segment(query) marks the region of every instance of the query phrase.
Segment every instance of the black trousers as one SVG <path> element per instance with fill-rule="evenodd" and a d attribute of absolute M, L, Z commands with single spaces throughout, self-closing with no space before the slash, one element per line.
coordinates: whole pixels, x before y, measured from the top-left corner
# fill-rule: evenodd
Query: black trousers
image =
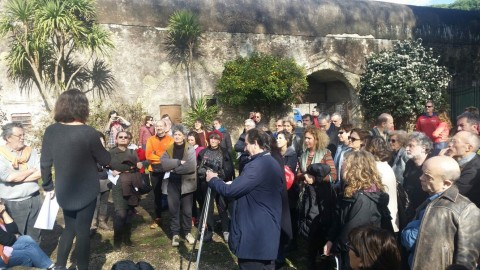
<path fill-rule="evenodd" d="M 163 196 L 161 186 L 162 188 L 162 181 L 164 177 L 164 173 L 162 172 L 152 172 L 151 175 L 151 181 L 153 186 L 154 196 L 154 206 L 155 214 L 158 219 L 159 217 L 160 219 L 162 210 L 166 208 L 166 196 Z"/>
<path fill-rule="evenodd" d="M 274 270 L 275 268 L 275 260 L 260 260 L 244 259 L 238 258 L 238 262 L 239 268 L 241 270 Z"/>
<path fill-rule="evenodd" d="M 83 270 L 88 269 L 90 249 L 90 227 L 95 209 L 97 200 L 96 198 L 82 209 L 74 211 L 67 210 L 63 210 L 65 223 L 65 227 L 61 235 L 59 242 L 57 254 L 57 265 L 65 267 L 67 263 L 69 253 L 70 253 L 74 238 L 76 237 L 76 247 L 77 269 Z"/>
<path fill-rule="evenodd" d="M 173 235 L 179 235 L 182 228 L 185 235 L 191 232 L 192 226 L 192 214 L 193 196 L 193 192 L 181 195 L 181 179 L 169 179 L 168 188 L 168 204 L 170 215 L 170 228 Z"/>

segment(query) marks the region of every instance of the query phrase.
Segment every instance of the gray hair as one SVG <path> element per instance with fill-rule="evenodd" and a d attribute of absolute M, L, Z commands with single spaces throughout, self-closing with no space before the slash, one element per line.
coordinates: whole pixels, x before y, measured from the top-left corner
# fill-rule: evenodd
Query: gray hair
<path fill-rule="evenodd" d="M 401 147 L 405 147 L 408 141 L 408 133 L 406 131 L 402 130 L 395 130 L 390 133 L 390 137 L 395 136 L 397 136 L 397 139 Z"/>
<path fill-rule="evenodd" d="M 457 117 L 457 121 L 463 118 L 466 118 L 468 124 L 469 123 L 471 125 L 478 125 L 480 122 L 480 120 L 478 116 L 473 113 L 466 111 L 468 112 L 464 112 L 458 116 Z"/>
<path fill-rule="evenodd" d="M 173 135 L 176 131 L 180 132 L 184 135 L 186 136 L 188 133 L 188 129 L 184 126 L 180 124 L 179 124 L 172 126 L 171 130 Z"/>
<path fill-rule="evenodd" d="M 430 153 L 433 148 L 433 144 L 431 140 L 425 133 L 421 132 L 415 132 L 417 131 L 410 133 L 409 138 L 408 136 L 408 141 L 413 140 L 414 140 L 420 145 L 424 147 L 425 147 L 425 151 L 428 155 Z"/>
<path fill-rule="evenodd" d="M 331 118 L 338 117 L 341 121 L 342 119 L 342 115 L 340 113 L 336 112 L 334 112 L 331 116 Z"/>
<path fill-rule="evenodd" d="M 328 113 L 322 112 L 322 114 L 321 112 L 317 118 L 319 122 L 322 120 L 327 120 L 325 121 L 330 122 L 331 117 L 330 116 Z"/>
<path fill-rule="evenodd" d="M 256 126 L 255 122 L 251 119 L 246 119 L 244 122 L 245 125 L 248 125 L 253 126 L 254 129 Z"/>
<path fill-rule="evenodd" d="M 478 135 L 474 133 L 467 131 L 461 131 L 456 134 L 459 135 L 460 135 L 464 142 L 469 144 L 472 146 L 473 150 L 473 152 L 476 152 L 478 149 L 480 145 L 480 139 Z"/>
<path fill-rule="evenodd" d="M 13 135 L 13 128 L 17 127 L 18 128 L 24 129 L 23 125 L 19 122 L 10 122 L 12 123 L 8 123 L 2 126 L 2 135 L 1 133 L 2 138 L 6 141 L 9 137 Z"/>

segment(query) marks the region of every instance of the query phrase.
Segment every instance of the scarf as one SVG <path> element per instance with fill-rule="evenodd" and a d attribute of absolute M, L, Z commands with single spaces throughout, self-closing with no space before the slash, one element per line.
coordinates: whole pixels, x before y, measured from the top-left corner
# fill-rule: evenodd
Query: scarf
<path fill-rule="evenodd" d="M 321 149 L 321 150 L 316 151 L 310 164 L 321 163 L 321 162 L 324 157 L 326 153 L 326 151 L 325 149 Z M 301 170 L 302 172 L 306 172 L 308 166 L 307 165 L 308 158 L 309 154 L 309 151 L 307 150 L 305 151 L 304 151 L 301 157 Z"/>
<path fill-rule="evenodd" d="M 10 163 L 11 161 L 12 167 L 16 170 L 24 170 L 28 169 L 28 167 L 27 163 L 30 157 L 32 149 L 28 146 L 25 146 L 20 152 L 20 156 L 14 154 L 8 147 L 4 146 L 3 146 L 1 147 L 0 148 L 0 154 L 6 158 Z"/>

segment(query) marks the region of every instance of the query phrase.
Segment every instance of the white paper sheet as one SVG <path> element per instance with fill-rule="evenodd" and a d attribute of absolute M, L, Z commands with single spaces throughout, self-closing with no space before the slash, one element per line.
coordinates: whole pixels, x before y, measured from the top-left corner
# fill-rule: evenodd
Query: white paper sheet
<path fill-rule="evenodd" d="M 117 182 L 117 181 L 119 177 L 119 175 L 115 176 L 114 177 L 111 170 L 108 170 L 107 175 L 108 173 L 108 180 L 110 180 L 115 186 Z"/>
<path fill-rule="evenodd" d="M 56 196 L 52 199 L 45 198 L 34 226 L 35 228 L 48 230 L 52 230 L 54 226 L 57 215 L 59 208 L 58 202 L 57 201 Z"/>

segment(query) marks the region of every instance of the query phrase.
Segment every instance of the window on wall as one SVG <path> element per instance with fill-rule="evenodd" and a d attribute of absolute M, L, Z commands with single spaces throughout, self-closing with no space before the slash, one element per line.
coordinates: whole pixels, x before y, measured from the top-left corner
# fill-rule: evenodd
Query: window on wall
<path fill-rule="evenodd" d="M 11 116 L 11 121 L 14 122 L 18 122 L 22 123 L 25 127 L 30 127 L 32 124 L 31 118 L 31 114 L 29 113 L 12 113 Z"/>

